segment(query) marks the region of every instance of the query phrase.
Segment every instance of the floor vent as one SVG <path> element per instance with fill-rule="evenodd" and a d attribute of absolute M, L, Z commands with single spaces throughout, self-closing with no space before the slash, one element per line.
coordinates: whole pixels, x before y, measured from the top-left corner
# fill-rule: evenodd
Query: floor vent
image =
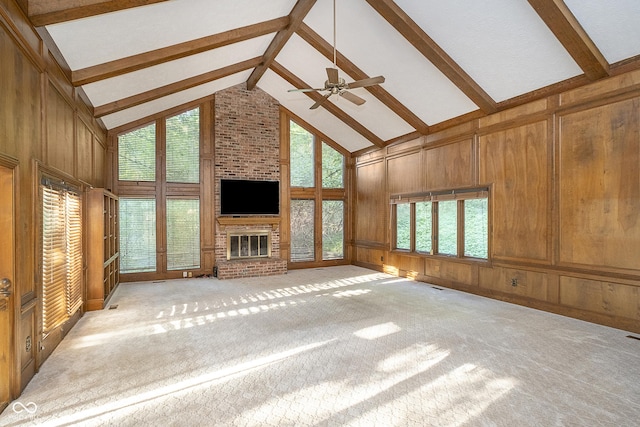
<path fill-rule="evenodd" d="M 118 308 L 118 304 L 113 304 L 109 306 L 109 310 L 113 310 Z"/>
<path fill-rule="evenodd" d="M 158 281 L 154 281 L 151 283 L 165 283 L 165 280 L 160 280 Z"/>
<path fill-rule="evenodd" d="M 640 337 L 631 335 L 627 335 L 627 338 L 635 339 L 636 340 L 640 340 Z"/>
<path fill-rule="evenodd" d="M 431 286 L 433 289 L 440 290 L 440 291 L 444 289 L 438 287 L 432 286 Z"/>

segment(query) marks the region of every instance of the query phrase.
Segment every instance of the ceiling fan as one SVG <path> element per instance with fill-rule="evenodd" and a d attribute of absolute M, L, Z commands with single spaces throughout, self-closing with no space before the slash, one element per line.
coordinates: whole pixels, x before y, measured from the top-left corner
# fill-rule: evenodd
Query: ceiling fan
<path fill-rule="evenodd" d="M 348 91 L 349 89 L 372 86 L 383 83 L 386 79 L 382 76 L 368 78 L 348 83 L 342 78 L 339 77 L 336 61 L 336 0 L 333 0 L 333 68 L 326 68 L 328 78 L 325 82 L 323 88 L 312 88 L 292 89 L 287 92 L 328 92 L 319 100 L 310 107 L 310 109 L 316 109 L 325 102 L 333 95 L 338 95 L 357 105 L 361 105 L 366 102 L 364 99 Z"/>

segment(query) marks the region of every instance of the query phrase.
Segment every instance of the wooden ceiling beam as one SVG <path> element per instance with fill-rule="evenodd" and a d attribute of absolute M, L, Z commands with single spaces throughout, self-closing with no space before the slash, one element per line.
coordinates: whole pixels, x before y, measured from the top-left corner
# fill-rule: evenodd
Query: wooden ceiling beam
<path fill-rule="evenodd" d="M 114 77 L 142 69 L 182 58 L 253 38 L 280 31 L 289 25 L 289 19 L 287 16 L 239 28 L 217 34 L 158 49 L 78 70 L 72 72 L 72 82 L 74 86 L 87 84 Z"/>
<path fill-rule="evenodd" d="M 385 146 L 385 142 L 374 134 L 369 130 L 339 108 L 333 103 L 329 101 L 323 103 L 321 107 L 324 108 L 340 120 L 357 132 L 376 146 L 382 148 Z M 284 67 L 275 61 L 272 61 L 270 68 L 272 70 L 296 88 L 302 88 L 311 87 Z M 306 95 L 316 102 L 324 98 L 319 92 L 305 92 Z"/>
<path fill-rule="evenodd" d="M 279 31 L 274 38 L 266 50 L 263 56 L 263 63 L 255 69 L 247 80 L 247 89 L 252 90 L 257 84 L 266 71 L 293 34 L 298 28 L 310 10 L 316 2 L 316 0 L 298 0 L 289 15 L 289 23 L 288 27 Z"/>
<path fill-rule="evenodd" d="M 375 10 L 427 59 L 449 79 L 486 114 L 497 112 L 496 102 L 433 40 L 392 0 L 367 0 L 370 6 Z"/>
<path fill-rule="evenodd" d="M 562 0 L 528 0 L 529 3 L 584 72 L 589 80 L 596 80 L 605 77 L 609 75 L 609 64 L 595 44 L 591 39 L 572 13 Z"/>
<path fill-rule="evenodd" d="M 425 134 L 429 133 L 429 126 L 425 123 L 409 109 L 400 102 L 379 85 L 373 85 L 365 88 L 392 111 L 420 133 Z M 331 61 L 333 60 L 333 47 L 318 34 L 303 22 L 296 32 L 303 39 Z M 349 75 L 356 80 L 366 79 L 370 77 L 347 58 L 338 51 L 336 57 L 337 66 Z"/>
<path fill-rule="evenodd" d="M 186 79 L 119 100 L 110 103 L 95 107 L 93 113 L 96 118 L 102 117 L 111 114 L 145 103 L 219 79 L 240 72 L 253 68 L 260 64 L 262 60 L 261 56 L 228 66 Z"/>
<path fill-rule="evenodd" d="M 66 0 L 50 1 L 52 0 L 25 0 L 28 16 L 34 27 L 39 27 L 94 16 L 102 14 L 167 1 L 166 0 Z"/>

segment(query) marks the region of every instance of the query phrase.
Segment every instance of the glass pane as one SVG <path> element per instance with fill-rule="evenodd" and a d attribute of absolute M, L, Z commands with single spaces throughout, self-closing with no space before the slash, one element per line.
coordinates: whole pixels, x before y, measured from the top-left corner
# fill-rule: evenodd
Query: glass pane
<path fill-rule="evenodd" d="M 395 247 L 398 249 L 403 249 L 410 250 L 410 238 L 411 240 L 410 231 L 410 204 L 406 203 L 401 204 L 396 204 L 396 243 Z"/>
<path fill-rule="evenodd" d="M 200 205 L 198 199 L 180 200 L 182 199 L 167 199 L 167 270 L 196 269 L 200 267 Z"/>
<path fill-rule="evenodd" d="M 432 202 L 418 202 L 416 205 L 416 251 L 428 253 L 431 253 L 432 249 Z"/>
<path fill-rule="evenodd" d="M 199 171 L 199 152 L 200 140 L 199 109 L 196 108 L 166 120 L 166 178 L 167 182 L 199 183 L 200 178 Z"/>
<path fill-rule="evenodd" d="M 253 256 L 258 256 L 258 236 L 256 235 L 254 235 L 250 237 L 250 255 Z"/>
<path fill-rule="evenodd" d="M 291 200 L 291 261 L 312 261 L 315 259 L 314 218 L 314 200 Z"/>
<path fill-rule="evenodd" d="M 344 234 L 343 230 L 344 206 L 343 201 L 339 200 L 322 200 L 322 238 L 323 260 L 340 259 L 344 258 Z"/>
<path fill-rule="evenodd" d="M 155 181 L 155 176 L 156 134 L 155 123 L 150 125 L 125 134 L 118 137 L 118 168 L 119 180 L 124 181 Z"/>
<path fill-rule="evenodd" d="M 156 204 L 155 199 L 145 199 L 121 198 L 119 208 L 121 273 L 156 272 Z"/>
<path fill-rule="evenodd" d="M 291 120 L 290 125 L 290 153 L 291 187 L 314 187 L 314 136 Z"/>
<path fill-rule="evenodd" d="M 480 258 L 488 258 L 488 199 L 484 198 L 482 199 L 470 199 L 464 201 L 464 232 L 465 256 Z"/>
<path fill-rule="evenodd" d="M 260 246 L 260 250 L 259 255 L 262 256 L 267 256 L 268 254 L 268 236 L 264 235 L 261 235 L 259 244 Z"/>
<path fill-rule="evenodd" d="M 450 201 L 442 201 L 438 202 L 438 252 L 441 254 L 452 255 L 457 256 L 457 200 L 452 200 Z"/>
<path fill-rule="evenodd" d="M 344 156 L 327 144 L 323 142 L 322 147 L 322 184 L 323 188 L 344 188 L 343 180 L 344 160 Z"/>
<path fill-rule="evenodd" d="M 230 236 L 230 257 L 238 257 L 239 255 L 239 241 L 240 237 L 238 236 Z"/>

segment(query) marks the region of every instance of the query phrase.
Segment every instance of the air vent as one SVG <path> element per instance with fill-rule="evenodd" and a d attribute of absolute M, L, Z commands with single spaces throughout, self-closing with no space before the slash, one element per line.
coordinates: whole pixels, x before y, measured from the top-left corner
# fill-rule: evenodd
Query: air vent
<path fill-rule="evenodd" d="M 635 336 L 631 335 L 627 335 L 627 338 L 635 339 L 636 340 L 640 340 L 640 337 Z"/>
<path fill-rule="evenodd" d="M 118 308 L 118 304 L 113 304 L 109 306 L 109 310 L 113 310 Z"/>

